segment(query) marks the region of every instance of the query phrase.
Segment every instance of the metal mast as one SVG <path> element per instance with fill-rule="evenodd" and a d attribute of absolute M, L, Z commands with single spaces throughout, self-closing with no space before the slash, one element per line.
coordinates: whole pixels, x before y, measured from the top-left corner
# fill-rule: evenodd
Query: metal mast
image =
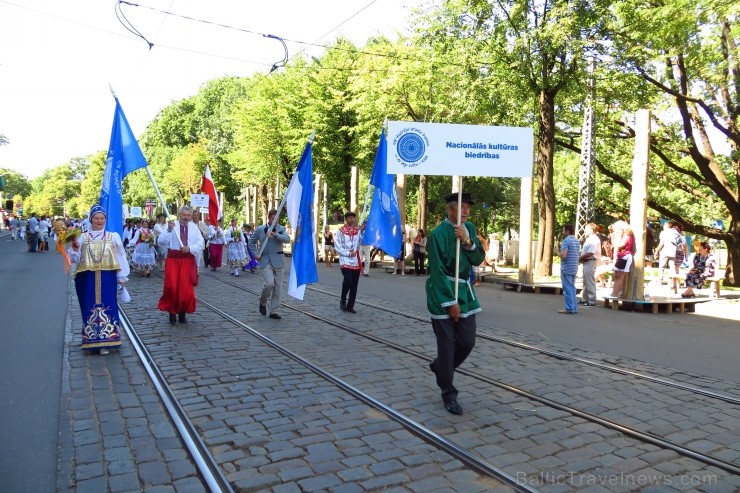
<path fill-rule="evenodd" d="M 595 179 L 593 139 L 594 122 L 593 109 L 595 94 L 595 82 L 594 77 L 595 61 L 592 61 L 589 67 L 588 88 L 588 93 L 584 110 L 584 117 L 582 129 L 582 143 L 579 173 L 578 204 L 576 222 L 576 237 L 583 240 L 585 225 L 593 218 L 593 203 L 595 199 Z"/>

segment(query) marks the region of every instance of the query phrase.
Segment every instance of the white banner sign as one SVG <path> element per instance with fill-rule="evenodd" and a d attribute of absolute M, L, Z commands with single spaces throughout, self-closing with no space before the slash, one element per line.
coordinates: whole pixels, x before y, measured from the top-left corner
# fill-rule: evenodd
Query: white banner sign
<path fill-rule="evenodd" d="M 190 199 L 190 203 L 191 207 L 208 207 L 209 203 L 209 196 L 205 194 L 191 194 Z"/>
<path fill-rule="evenodd" d="M 481 176 L 494 177 L 531 177 L 533 160 L 533 129 L 524 127 L 507 127 L 390 121 L 388 125 L 387 145 L 387 172 L 393 174 Z"/>
<path fill-rule="evenodd" d="M 142 217 L 142 208 L 140 207 L 131 207 L 130 210 L 130 215 L 135 218 Z"/>

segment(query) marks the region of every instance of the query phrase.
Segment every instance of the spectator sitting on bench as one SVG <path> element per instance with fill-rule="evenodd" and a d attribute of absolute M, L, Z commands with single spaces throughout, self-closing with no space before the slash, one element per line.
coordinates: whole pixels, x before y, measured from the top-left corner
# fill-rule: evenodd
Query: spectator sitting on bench
<path fill-rule="evenodd" d="M 694 287 L 698 289 L 702 287 L 706 279 L 714 276 L 716 271 L 717 262 L 714 256 L 711 252 L 711 247 L 706 241 L 702 241 L 699 246 L 698 251 L 694 256 L 693 261 L 693 266 L 688 273 L 685 280 L 687 288 L 681 295 L 684 298 L 688 298 L 695 297 Z"/>

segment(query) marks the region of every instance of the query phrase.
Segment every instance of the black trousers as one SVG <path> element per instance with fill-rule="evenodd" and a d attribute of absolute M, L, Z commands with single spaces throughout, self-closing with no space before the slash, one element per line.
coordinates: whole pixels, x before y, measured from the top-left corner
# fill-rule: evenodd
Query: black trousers
<path fill-rule="evenodd" d="M 341 304 L 346 306 L 347 309 L 353 309 L 355 302 L 357 292 L 357 288 L 360 276 L 361 270 L 357 269 L 357 270 L 342 268 L 341 270 L 343 277 L 341 296 Z"/>
<path fill-rule="evenodd" d="M 210 251 L 206 241 L 206 245 L 203 251 L 203 254 L 204 264 L 206 267 L 210 266 Z"/>
<path fill-rule="evenodd" d="M 415 274 L 425 274 L 425 260 L 426 254 L 423 252 L 419 252 L 415 251 L 413 252 L 414 262 L 414 268 Z"/>
<path fill-rule="evenodd" d="M 460 318 L 455 323 L 452 318 L 442 319 L 432 319 L 432 325 L 437 341 L 437 347 L 438 355 L 430 366 L 435 372 L 437 376 L 437 383 L 442 392 L 442 399 L 446 403 L 457 399 L 458 392 L 453 383 L 454 369 L 464 362 L 472 350 L 475 344 L 476 326 L 476 318 L 474 314 L 466 318 Z"/>

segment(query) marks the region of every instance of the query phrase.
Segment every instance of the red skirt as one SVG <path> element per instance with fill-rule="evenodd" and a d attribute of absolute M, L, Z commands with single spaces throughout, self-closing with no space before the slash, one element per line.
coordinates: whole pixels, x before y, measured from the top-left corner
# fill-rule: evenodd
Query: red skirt
<path fill-rule="evenodd" d="M 222 244 L 209 244 L 210 256 L 210 268 L 220 268 L 222 265 L 223 247 L 225 246 Z"/>
<path fill-rule="evenodd" d="M 166 258 L 163 294 L 159 301 L 158 306 L 159 310 L 167 312 L 170 314 L 189 313 L 194 313 L 196 309 L 196 301 L 194 287 L 193 271 L 197 269 L 195 262 L 195 257 L 191 254 L 184 254 L 178 250 L 169 250 Z"/>

